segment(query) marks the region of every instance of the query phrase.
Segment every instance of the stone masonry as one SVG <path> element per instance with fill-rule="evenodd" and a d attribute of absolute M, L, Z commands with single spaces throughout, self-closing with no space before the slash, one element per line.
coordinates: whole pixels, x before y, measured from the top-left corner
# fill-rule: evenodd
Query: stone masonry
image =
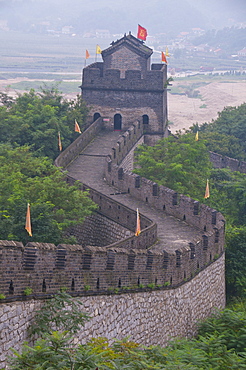
<path fill-rule="evenodd" d="M 222 309 L 225 305 L 224 257 L 224 240 L 225 220 L 219 212 L 172 190 L 136 175 L 131 172 L 132 149 L 143 142 L 151 142 L 166 135 L 167 110 L 166 95 L 166 64 L 150 65 L 152 50 L 130 34 L 118 40 L 102 53 L 103 63 L 94 63 L 84 69 L 82 87 L 83 98 L 91 106 L 90 125 L 55 161 L 55 165 L 67 171 L 66 180 L 71 185 L 78 179 L 81 183 L 81 191 L 87 190 L 91 198 L 98 206 L 97 212 L 86 220 L 85 224 L 76 226 L 70 233 L 77 236 L 80 244 L 71 245 L 30 242 L 26 246 L 14 241 L 0 241 L 0 293 L 7 297 L 0 301 L 0 367 L 6 367 L 6 357 L 11 353 L 10 346 L 19 349 L 22 341 L 27 338 L 27 328 L 43 300 L 64 286 L 73 296 L 80 296 L 86 310 L 92 317 L 75 339 L 75 343 L 84 342 L 90 337 L 105 336 L 111 340 L 116 337 L 120 339 L 129 335 L 131 339 L 145 345 L 166 345 L 169 339 L 178 336 L 188 337 L 195 334 L 197 321 L 202 320 L 217 308 Z M 136 208 L 140 210 L 141 232 L 139 236 L 135 236 Z M 25 287 L 32 288 L 33 292 L 28 298 L 23 295 Z M 215 161 L 222 161 L 216 156 Z"/>
<path fill-rule="evenodd" d="M 179 336 L 190 337 L 194 335 L 197 329 L 196 324 L 212 313 L 215 307 L 219 309 L 223 308 L 225 304 L 224 257 L 222 257 L 202 271 L 190 281 L 175 289 L 146 291 L 135 293 L 113 294 L 81 297 L 84 312 L 88 312 L 91 317 L 74 339 L 74 344 L 84 343 L 89 339 L 100 336 L 106 337 L 111 341 L 115 338 L 121 339 L 127 336 L 132 340 L 144 345 L 166 345 L 170 339 Z M 31 300 L 9 303 L 0 305 L 0 324 L 1 328 L 0 341 L 0 366 L 7 369 L 6 364 L 6 356 L 12 354 L 10 347 L 21 350 L 21 343 L 27 339 L 27 329 L 36 312 L 40 307 L 42 301 Z"/>
<path fill-rule="evenodd" d="M 126 130 L 129 126 L 129 122 L 139 119 L 145 126 L 145 133 L 162 136 L 167 134 L 167 92 L 166 88 L 167 74 L 167 66 L 164 64 L 154 64 L 150 65 L 150 58 L 153 51 L 139 40 L 129 33 L 119 40 L 112 42 L 110 47 L 102 51 L 103 62 L 97 62 L 88 66 L 83 69 L 83 78 L 81 87 L 83 98 L 91 108 L 90 113 L 90 120 L 93 121 L 96 115 L 102 116 L 108 124 L 117 124 L 117 118 L 120 120 L 118 129 Z"/>

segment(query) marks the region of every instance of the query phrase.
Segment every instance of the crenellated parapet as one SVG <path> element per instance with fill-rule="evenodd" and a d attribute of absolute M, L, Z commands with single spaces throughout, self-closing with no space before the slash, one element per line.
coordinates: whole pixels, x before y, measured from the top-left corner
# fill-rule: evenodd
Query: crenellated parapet
<path fill-rule="evenodd" d="M 44 298 L 64 288 L 70 293 L 76 295 L 85 295 L 89 290 L 91 294 L 105 293 L 118 290 L 131 289 L 136 291 L 145 288 L 173 288 L 193 278 L 197 273 L 205 268 L 221 255 L 220 243 L 216 243 L 217 249 L 215 250 L 214 244 L 199 241 L 196 245 L 190 245 L 174 252 L 158 251 L 152 251 L 145 248 L 135 249 L 131 238 L 126 238 L 126 242 L 116 243 L 104 247 L 61 244 L 57 246 L 53 244 L 29 242 L 25 245 L 11 241 L 0 241 L 1 264 L 0 269 L 1 278 L 0 285 L 0 291 L 6 298 L 1 301 L 17 300 L 26 298 L 26 287 L 30 290 L 28 294 L 31 298 Z M 214 255 L 216 250 L 219 255 Z"/>
<path fill-rule="evenodd" d="M 142 177 L 127 170 L 126 170 L 120 165 L 123 159 L 121 148 L 124 147 L 124 138 L 127 133 L 124 133 L 113 148 L 105 162 L 105 177 L 110 184 L 114 184 L 120 191 L 127 192 L 136 198 L 148 203 L 155 208 L 159 210 L 162 210 L 171 215 L 187 222 L 205 232 L 212 232 L 216 229 L 224 229 L 225 224 L 225 220 L 221 213 L 201 203 L 181 194 L 179 194 L 173 190 Z M 135 125 L 128 130 L 128 133 L 135 130 Z"/>
<path fill-rule="evenodd" d="M 165 87 L 166 79 L 166 65 L 162 64 L 157 66 L 161 66 L 159 70 L 156 66 L 152 65 L 152 70 L 148 71 L 143 75 L 140 70 L 126 70 L 125 73 L 124 78 L 121 77 L 121 71 L 116 69 L 106 69 L 104 72 L 98 62 L 96 65 L 89 66 L 83 70 L 83 92 L 86 90 L 95 90 L 95 88 L 98 90 L 119 91 L 152 92 L 163 92 Z"/>
<path fill-rule="evenodd" d="M 77 237 L 77 245 L 30 242 L 25 245 L 14 241 L 0 241 L 0 302 L 2 309 L 0 313 L 0 365 L 4 368 L 11 346 L 19 351 L 21 342 L 27 339 L 27 329 L 43 299 L 48 298 L 59 290 L 64 289 L 73 296 L 79 296 L 91 318 L 77 335 L 80 344 L 92 337 L 103 336 L 122 339 L 129 335 L 131 339 L 145 345 L 165 345 L 173 337 L 195 335 L 196 323 L 209 315 L 215 307 L 222 309 L 225 305 L 224 240 L 225 220 L 220 213 L 192 199 L 131 172 L 125 165 L 133 159 L 130 154 L 140 142 L 152 143 L 167 134 L 167 97 L 166 88 L 167 66 L 163 64 L 151 64 L 150 60 L 153 50 L 129 33 L 102 52 L 103 62 L 97 62 L 83 68 L 82 97 L 91 109 L 87 129 L 55 159 L 55 165 L 63 170 L 66 181 L 70 184 L 80 181 L 81 191 L 87 191 L 91 199 L 98 205 L 98 209 L 81 225 L 77 225 L 66 232 Z M 140 207 L 141 235 L 135 235 L 136 207 Z M 219 165 L 228 161 L 212 155 Z M 238 165 L 233 162 L 233 166 L 243 168 L 243 164 Z M 123 132 L 121 136 L 115 135 L 118 130 Z"/>
<path fill-rule="evenodd" d="M 90 120 L 99 114 L 103 117 L 110 120 L 115 128 L 125 130 L 130 121 L 131 123 L 135 118 L 145 123 L 145 132 L 160 138 L 167 133 L 167 65 L 163 63 L 151 63 L 151 57 L 153 50 L 145 45 L 139 40 L 129 33 L 116 42 L 112 42 L 110 47 L 102 51 L 102 62 L 96 62 L 86 66 L 83 70 L 82 82 L 81 87 L 83 100 L 90 106 Z"/>
<path fill-rule="evenodd" d="M 223 169 L 224 168 L 228 168 L 232 171 L 237 171 L 242 173 L 246 173 L 246 162 L 232 158 L 228 157 L 229 156 L 224 156 L 220 154 L 212 152 L 208 152 L 210 153 L 210 159 L 213 164 L 214 167 L 217 168 Z"/>
<path fill-rule="evenodd" d="M 59 289 L 63 287 L 75 295 L 85 294 L 88 290 L 94 294 L 125 288 L 132 289 L 141 289 L 151 286 L 165 289 L 178 286 L 191 279 L 223 254 L 224 248 L 224 230 L 225 222 L 223 216 L 215 210 L 188 197 L 184 196 L 124 169 L 121 165 L 122 161 L 142 136 L 142 126 L 137 120 L 130 128 L 119 137 L 110 154 L 105 159 L 105 179 L 121 192 L 129 194 L 157 210 L 175 217 L 199 230 L 199 237 L 176 249 L 168 245 L 160 250 L 151 249 L 158 239 L 157 224 L 144 215 L 141 215 L 141 235 L 135 237 L 136 210 L 126 206 L 85 184 L 81 184 L 81 190 L 87 190 L 91 199 L 98 205 L 98 212 L 83 225 L 79 225 L 71 232 L 83 243 L 76 245 L 57 245 L 46 243 L 29 243 L 25 246 L 18 242 L 0 241 L 0 247 L 1 259 L 0 270 L 1 277 L 0 292 L 5 295 L 7 300 L 22 299 L 26 288 L 31 288 L 34 297 L 43 297 L 54 293 Z M 92 125 L 65 151 L 57 158 L 56 163 L 61 167 L 66 166 L 72 159 L 73 155 L 77 156 L 94 136 L 98 133 L 100 118 Z M 110 242 L 105 245 L 90 245 L 86 242 L 92 240 L 85 235 L 88 228 L 88 234 L 95 234 L 95 240 L 102 240 L 101 234 Z M 98 222 L 97 217 L 103 218 L 103 229 L 95 231 L 91 226 Z M 72 184 L 77 180 L 66 174 L 68 184 Z M 111 236 L 106 238 L 106 230 L 110 230 Z M 116 237 L 122 235 L 121 239 Z"/>

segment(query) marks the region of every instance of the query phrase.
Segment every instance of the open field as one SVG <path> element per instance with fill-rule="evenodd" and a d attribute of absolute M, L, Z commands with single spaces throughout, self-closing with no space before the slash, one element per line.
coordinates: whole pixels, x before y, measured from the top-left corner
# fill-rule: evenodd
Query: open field
<path fill-rule="evenodd" d="M 227 79 L 226 77 L 216 78 L 209 78 L 203 77 L 200 85 L 196 79 L 195 90 L 198 90 L 198 97 L 194 98 L 183 95 L 176 95 L 168 94 L 168 115 L 170 123 L 170 130 L 174 133 L 178 130 L 186 129 L 196 123 L 201 124 L 205 122 L 210 122 L 218 117 L 218 112 L 220 112 L 227 106 L 238 106 L 246 102 L 246 79 Z M 194 85 L 194 80 L 188 78 L 186 79 L 176 79 L 172 82 L 172 86 L 175 90 L 181 86 L 184 91 L 184 86 L 185 84 L 188 88 L 185 90 L 189 92 L 193 90 L 188 87 Z"/>
<path fill-rule="evenodd" d="M 55 76 L 47 78 L 44 74 L 43 77 L 35 78 L 31 79 L 27 77 L 22 77 L 8 78 L 0 79 L 0 91 L 6 93 L 11 96 L 15 96 L 20 93 L 20 94 L 31 89 L 38 91 L 45 85 L 49 87 L 56 86 L 58 90 L 62 92 L 65 98 L 69 99 L 71 97 L 75 96 L 81 92 L 79 87 L 81 84 L 81 74 L 76 74 L 78 75 L 64 77 L 60 76 L 58 78 Z"/>

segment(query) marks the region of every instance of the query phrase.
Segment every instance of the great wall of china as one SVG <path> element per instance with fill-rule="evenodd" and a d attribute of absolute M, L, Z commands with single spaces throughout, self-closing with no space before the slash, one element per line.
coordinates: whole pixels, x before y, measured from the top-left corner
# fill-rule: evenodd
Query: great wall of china
<path fill-rule="evenodd" d="M 20 349 L 22 341 L 27 339 L 27 329 L 37 309 L 44 300 L 64 286 L 71 295 L 80 297 L 91 317 L 74 340 L 84 342 L 91 337 L 105 336 L 110 339 L 128 337 L 144 345 L 166 345 L 169 339 L 178 336 L 191 336 L 195 334 L 197 322 L 205 318 L 216 308 L 225 307 L 224 245 L 225 220 L 221 214 L 205 205 L 165 187 L 132 173 L 133 149 L 143 142 L 150 142 L 159 135 L 161 126 L 157 123 L 146 131 L 146 122 L 149 128 L 149 119 L 159 122 L 154 109 L 148 111 L 147 121 L 142 109 L 137 108 L 135 118 L 132 107 L 122 112 L 123 121 L 119 132 L 114 125 L 119 123 L 119 109 L 105 107 L 107 120 L 101 115 L 95 116 L 100 107 L 96 104 L 94 115 L 95 120 L 55 161 L 55 165 L 65 171 L 68 184 L 81 181 L 81 191 L 88 189 L 89 195 L 99 209 L 82 224 L 69 231 L 78 238 L 78 245 L 57 245 L 46 243 L 30 242 L 25 246 L 15 241 L 0 241 L 1 270 L 0 292 L 7 297 L 0 301 L 0 366 L 6 366 L 6 358 L 11 352 L 10 348 Z M 135 236 L 136 208 L 140 210 L 141 232 L 139 236 Z M 30 287 L 33 293 L 27 297 L 23 294 L 25 287 Z M 214 155 L 218 167 L 226 161 Z M 160 76 L 160 67 L 152 71 L 157 73 L 157 81 Z M 99 75 L 92 67 L 92 74 Z"/>

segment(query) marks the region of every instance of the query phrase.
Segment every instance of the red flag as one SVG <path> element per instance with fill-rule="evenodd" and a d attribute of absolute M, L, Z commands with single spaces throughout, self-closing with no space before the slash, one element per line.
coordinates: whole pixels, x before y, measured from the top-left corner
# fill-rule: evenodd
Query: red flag
<path fill-rule="evenodd" d="M 138 208 L 137 209 L 137 218 L 136 225 L 135 236 L 138 236 L 141 232 L 140 222 L 140 218 Z"/>
<path fill-rule="evenodd" d="M 137 38 L 145 41 L 147 37 L 148 33 L 147 35 L 147 30 L 143 27 L 139 25 L 138 26 L 138 31 Z"/>
<path fill-rule="evenodd" d="M 90 55 L 87 49 L 86 51 L 86 57 L 85 57 L 87 60 L 90 56 Z"/>
<path fill-rule="evenodd" d="M 27 206 L 26 219 L 25 228 L 29 235 L 30 236 L 32 236 L 31 222 L 30 213 L 30 205 L 28 202 Z"/>
<path fill-rule="evenodd" d="M 165 62 L 167 65 L 167 60 L 164 52 L 162 52 L 162 62 Z"/>
<path fill-rule="evenodd" d="M 77 122 L 75 118 L 75 132 L 81 133 L 81 131 L 78 123 Z"/>

